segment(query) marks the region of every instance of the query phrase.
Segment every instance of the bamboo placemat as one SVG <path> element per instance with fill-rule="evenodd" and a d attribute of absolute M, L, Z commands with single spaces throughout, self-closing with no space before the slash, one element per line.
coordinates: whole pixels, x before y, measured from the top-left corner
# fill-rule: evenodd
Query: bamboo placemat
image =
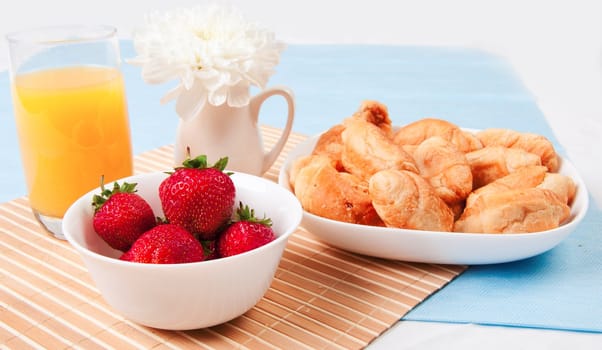
<path fill-rule="evenodd" d="M 108 306 L 96 288 L 78 254 L 67 242 L 53 239 L 40 227 L 31 213 L 26 196 L 0 205 L 1 286 L 0 342 L 1 348 L 41 348 L 54 349 L 71 348 L 100 349 L 211 349 L 234 348 L 265 349 L 355 349 L 364 347 L 395 323 L 411 309 L 462 272 L 466 267 L 410 263 L 372 258 L 343 251 L 322 243 L 317 237 L 300 228 L 291 236 L 271 287 L 255 307 L 242 316 L 220 326 L 190 331 L 165 331 L 138 325 L 124 318 Z M 165 146 L 135 157 L 135 172 L 140 173 L 172 168 L 172 146 Z M 265 177 L 275 181 L 286 154 L 306 137 L 292 133 L 281 156 Z M 280 130 L 262 126 L 264 142 L 268 148 L 277 141 Z"/>

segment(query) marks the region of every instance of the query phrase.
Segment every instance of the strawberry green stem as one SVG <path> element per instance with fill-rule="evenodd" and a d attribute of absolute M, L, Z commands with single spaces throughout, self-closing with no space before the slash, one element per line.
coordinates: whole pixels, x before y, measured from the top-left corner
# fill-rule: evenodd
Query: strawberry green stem
<path fill-rule="evenodd" d="M 249 208 L 247 204 L 243 206 L 243 202 L 239 202 L 239 207 L 236 212 L 236 217 L 234 221 L 245 221 L 257 223 L 270 227 L 271 227 L 272 223 L 271 218 L 266 218 L 265 213 L 263 218 L 261 219 L 256 218 L 255 215 L 254 209 Z"/>
<path fill-rule="evenodd" d="M 101 175 L 100 186 L 101 191 L 100 194 L 95 194 L 93 197 L 92 204 L 96 213 L 100 208 L 113 194 L 118 193 L 133 193 L 137 192 L 136 187 L 138 183 L 130 183 L 124 182 L 120 185 L 117 181 L 113 183 L 113 188 L 109 189 L 105 188 L 104 179 L 104 175 Z"/>
<path fill-rule="evenodd" d="M 184 168 L 201 169 L 214 168 L 224 172 L 228 162 L 228 157 L 224 157 L 219 159 L 216 163 L 210 166 L 207 161 L 207 155 L 200 155 L 194 158 L 188 157 L 182 164 Z"/>

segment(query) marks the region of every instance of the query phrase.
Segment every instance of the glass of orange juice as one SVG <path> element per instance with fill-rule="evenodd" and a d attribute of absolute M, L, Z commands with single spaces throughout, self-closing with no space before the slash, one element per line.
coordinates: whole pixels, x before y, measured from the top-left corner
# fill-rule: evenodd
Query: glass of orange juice
<path fill-rule="evenodd" d="M 41 28 L 8 34 L 11 88 L 21 155 L 30 204 L 36 218 L 55 237 L 62 238 L 61 219 L 67 209 L 78 197 L 100 185 L 102 177 L 105 183 L 133 174 L 131 138 L 123 77 L 120 71 L 120 56 L 116 29 L 109 26 L 82 26 L 78 25 Z"/>

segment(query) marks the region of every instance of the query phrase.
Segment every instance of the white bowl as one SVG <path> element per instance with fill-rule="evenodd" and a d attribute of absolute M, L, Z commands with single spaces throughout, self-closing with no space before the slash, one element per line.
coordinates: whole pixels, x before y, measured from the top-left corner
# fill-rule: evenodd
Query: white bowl
<path fill-rule="evenodd" d="M 231 176 L 236 188 L 236 206 L 240 200 L 254 209 L 257 215 L 271 217 L 277 239 L 252 251 L 230 257 L 189 264 L 142 264 L 118 260 L 121 252 L 110 248 L 94 231 L 92 225 L 92 196 L 99 191 L 94 190 L 78 199 L 67 211 L 63 220 L 63 231 L 66 238 L 81 255 L 96 285 L 107 302 L 125 317 L 137 323 L 161 329 L 180 330 L 203 328 L 223 323 L 243 314 L 255 305 L 264 295 L 271 283 L 288 239 L 299 224 L 302 216 L 302 209 L 297 199 L 288 191 L 266 179 L 242 173 L 235 173 Z M 133 176 L 119 180 L 137 184 L 138 193 L 148 201 L 157 216 L 163 215 L 158 194 L 158 186 L 167 175 L 161 172 Z"/>
<path fill-rule="evenodd" d="M 535 233 L 515 234 L 485 234 L 440 232 L 366 226 L 342 222 L 325 218 L 303 211 L 302 226 L 325 242 L 334 246 L 348 251 L 380 258 L 417 262 L 467 265 L 501 263 L 524 259 L 543 253 L 553 248 L 574 231 L 587 212 L 589 200 L 585 185 L 574 166 L 565 159 L 561 159 L 560 173 L 570 176 L 577 184 L 577 193 L 571 207 L 570 219 L 558 228 Z M 311 154 L 319 136 L 313 136 L 296 146 L 288 155 L 279 173 L 279 184 L 290 191 L 289 173 L 292 163 L 300 157 Z"/>

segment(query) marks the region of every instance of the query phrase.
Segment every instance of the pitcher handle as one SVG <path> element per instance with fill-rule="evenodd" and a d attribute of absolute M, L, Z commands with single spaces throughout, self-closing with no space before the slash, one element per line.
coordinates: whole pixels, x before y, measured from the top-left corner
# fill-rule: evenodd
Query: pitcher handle
<path fill-rule="evenodd" d="M 272 96 L 278 95 L 284 98 L 288 107 L 287 121 L 278 141 L 275 144 L 269 152 L 264 154 L 261 172 L 263 174 L 268 171 L 279 155 L 287 141 L 291 131 L 293 123 L 295 110 L 294 97 L 292 90 L 283 86 L 276 86 L 265 90 L 253 97 L 252 101 L 250 103 L 251 115 L 258 118 L 260 108 L 263 102 Z"/>

